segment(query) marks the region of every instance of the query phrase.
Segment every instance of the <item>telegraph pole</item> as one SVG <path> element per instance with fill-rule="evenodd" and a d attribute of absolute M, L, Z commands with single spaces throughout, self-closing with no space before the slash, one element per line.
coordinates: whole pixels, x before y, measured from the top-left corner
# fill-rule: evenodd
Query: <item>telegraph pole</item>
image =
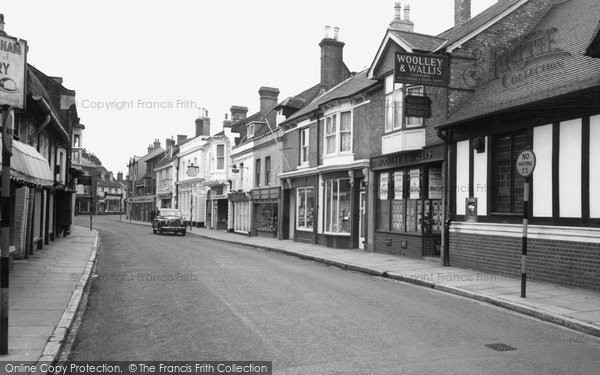
<path fill-rule="evenodd" d="M 10 184 L 12 148 L 12 139 L 14 115 L 11 107 L 4 105 L 2 108 L 2 123 L 3 127 L 2 140 L 2 188 L 0 205 L 1 219 L 1 233 L 0 282 L 0 355 L 8 355 L 8 329 L 9 307 L 9 257 L 10 235 L 10 219 L 12 214 L 10 211 Z"/>

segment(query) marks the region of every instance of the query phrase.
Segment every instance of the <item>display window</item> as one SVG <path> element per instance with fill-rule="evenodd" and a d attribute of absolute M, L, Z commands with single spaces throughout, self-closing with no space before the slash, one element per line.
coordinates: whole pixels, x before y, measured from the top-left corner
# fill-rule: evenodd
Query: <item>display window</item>
<path fill-rule="evenodd" d="M 325 180 L 325 193 L 324 197 L 325 207 L 325 232 L 334 233 L 350 233 L 351 229 L 351 190 L 350 179 Z"/>
<path fill-rule="evenodd" d="M 297 223 L 296 228 L 300 230 L 313 230 L 313 219 L 315 207 L 315 195 L 313 187 L 306 187 L 302 188 L 297 188 L 297 205 L 296 214 L 297 212 L 296 223 Z"/>

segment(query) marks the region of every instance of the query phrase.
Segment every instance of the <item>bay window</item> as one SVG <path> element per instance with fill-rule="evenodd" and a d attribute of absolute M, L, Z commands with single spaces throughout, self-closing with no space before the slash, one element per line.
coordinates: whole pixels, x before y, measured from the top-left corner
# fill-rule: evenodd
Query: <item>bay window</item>
<path fill-rule="evenodd" d="M 331 233 L 350 233 L 351 229 L 351 190 L 350 179 L 325 180 L 325 193 L 324 197 L 325 207 L 325 231 Z"/>
<path fill-rule="evenodd" d="M 217 146 L 217 170 L 221 170 L 225 169 L 225 145 L 221 144 Z"/>
<path fill-rule="evenodd" d="M 304 230 L 313 230 L 313 220 L 315 204 L 315 196 L 313 187 L 305 187 L 303 188 L 297 188 L 297 205 L 296 210 L 297 218 L 296 216 L 297 229 Z"/>
<path fill-rule="evenodd" d="M 352 152 L 352 118 L 350 110 L 338 113 L 325 117 L 325 155 L 330 155 L 345 152 Z"/>
<path fill-rule="evenodd" d="M 405 128 L 418 127 L 423 126 L 423 118 L 405 117 L 403 111 L 403 103 L 405 95 L 424 96 L 424 86 L 409 86 L 402 84 L 393 82 L 393 73 L 385 78 L 385 132 L 389 132 Z"/>

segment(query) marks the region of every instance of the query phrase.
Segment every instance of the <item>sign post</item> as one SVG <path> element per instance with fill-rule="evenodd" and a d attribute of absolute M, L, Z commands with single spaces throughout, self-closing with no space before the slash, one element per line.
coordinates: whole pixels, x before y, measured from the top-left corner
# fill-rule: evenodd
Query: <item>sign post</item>
<path fill-rule="evenodd" d="M 516 169 L 519 174 L 524 177 L 523 208 L 523 224 L 522 247 L 521 278 L 521 298 L 526 298 L 526 283 L 527 275 L 526 271 L 527 255 L 527 237 L 529 208 L 529 187 L 530 179 L 536 165 L 536 158 L 534 152 L 530 149 L 524 149 L 518 156 L 516 162 Z"/>
<path fill-rule="evenodd" d="M 2 182 L 0 204 L 1 215 L 0 242 L 0 355 L 8 355 L 9 289 L 9 265 L 10 229 L 11 217 L 15 214 L 10 211 L 11 201 L 10 195 L 11 185 L 10 181 L 11 169 L 12 146 L 14 123 L 14 115 L 13 108 L 25 109 L 26 81 L 26 61 L 27 45 L 25 41 L 7 35 L 4 30 L 4 15 L 0 13 L 0 105 L 2 109 L 1 123 L 2 127 Z"/>

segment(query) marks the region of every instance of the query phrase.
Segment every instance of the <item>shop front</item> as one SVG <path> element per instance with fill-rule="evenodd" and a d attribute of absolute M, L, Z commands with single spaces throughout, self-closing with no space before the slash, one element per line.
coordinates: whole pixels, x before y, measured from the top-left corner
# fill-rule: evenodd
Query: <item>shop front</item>
<path fill-rule="evenodd" d="M 156 210 L 156 199 L 155 195 L 146 195 L 144 196 L 133 196 L 128 198 L 129 219 L 132 220 L 150 222 L 152 219 L 152 212 Z"/>
<path fill-rule="evenodd" d="M 415 257 L 432 256 L 440 256 L 441 232 L 443 228 L 443 204 L 442 163 L 444 159 L 444 145 L 437 145 L 414 151 L 409 151 L 382 156 L 371 159 L 371 170 L 375 172 L 374 191 L 375 230 L 374 235 L 374 251 Z"/>
<path fill-rule="evenodd" d="M 172 194 L 173 193 L 170 192 L 166 193 L 161 193 L 157 194 L 157 203 L 159 204 L 159 208 L 172 208 Z"/>
<path fill-rule="evenodd" d="M 220 183 L 218 184 L 211 184 L 210 188 L 208 191 L 207 198 L 206 211 L 207 217 L 206 221 L 208 229 L 219 230 L 228 230 L 229 218 L 229 200 L 227 195 L 225 192 L 225 183 Z"/>
<path fill-rule="evenodd" d="M 244 192 L 235 192 L 229 193 L 229 201 L 231 202 L 233 213 L 233 231 L 237 233 L 245 234 L 249 235 L 251 230 L 251 204 L 249 196 Z"/>
<path fill-rule="evenodd" d="M 497 74 L 483 75 L 488 71 L 480 69 L 472 98 L 438 128 L 449 144 L 451 157 L 450 166 L 450 204 L 452 219 L 449 230 L 449 258 L 451 265 L 515 277 L 521 275 L 524 196 L 529 195 L 526 271 L 528 279 L 596 290 L 600 290 L 600 174 L 600 57 L 593 47 L 600 42 L 598 27 L 599 3 L 589 0 L 572 0 L 552 8 L 527 35 L 506 41 L 504 58 L 495 60 Z M 517 171 L 516 162 L 519 154 L 526 149 L 535 154 L 535 168 L 530 178 L 529 191 L 524 190 L 525 179 Z M 475 40 L 483 52 L 487 51 L 483 42 Z"/>
<path fill-rule="evenodd" d="M 278 228 L 279 204 L 281 188 L 279 187 L 267 187 L 265 188 L 259 188 L 251 190 L 251 194 L 253 209 L 253 222 L 254 226 L 252 231 L 252 235 L 273 238 L 277 238 Z"/>

